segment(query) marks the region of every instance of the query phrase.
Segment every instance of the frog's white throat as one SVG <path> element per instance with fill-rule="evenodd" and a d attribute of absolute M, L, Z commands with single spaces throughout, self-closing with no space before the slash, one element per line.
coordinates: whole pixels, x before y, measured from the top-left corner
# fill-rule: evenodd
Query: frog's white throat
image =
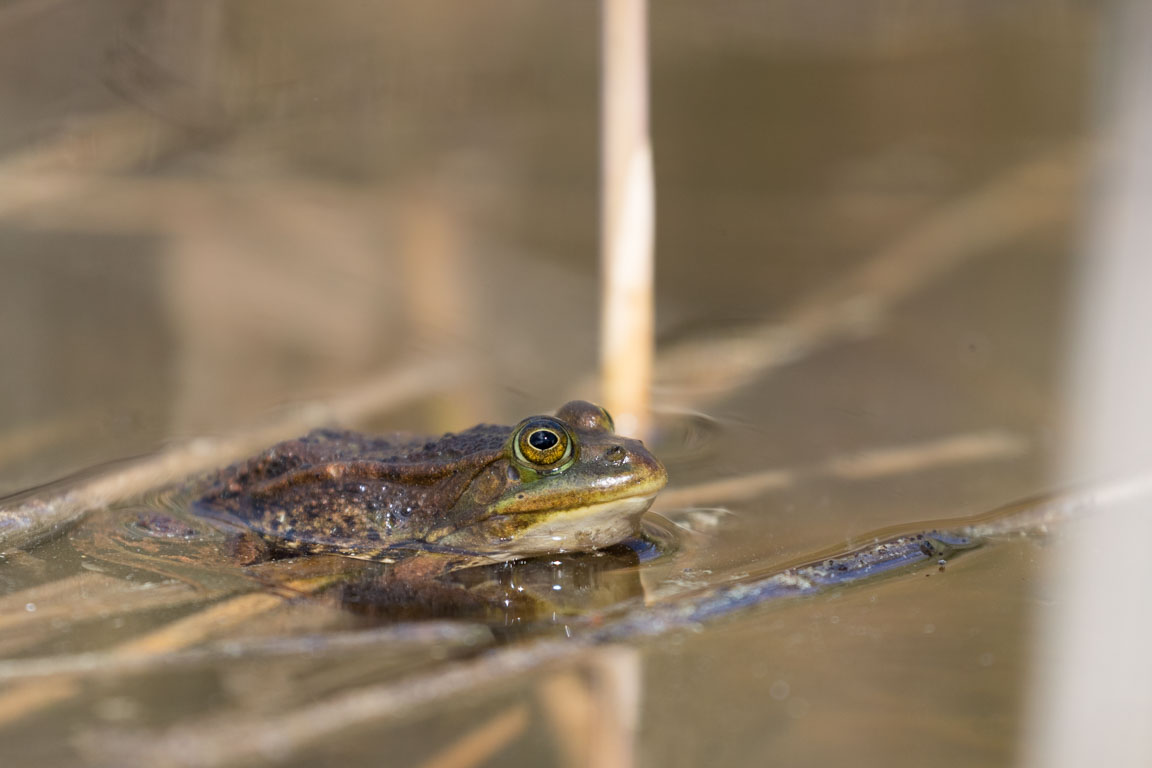
<path fill-rule="evenodd" d="M 567 510 L 560 514 L 541 516 L 540 522 L 523 527 L 509 540 L 501 543 L 491 555 L 496 558 L 510 559 L 527 555 L 591 550 L 610 546 L 637 534 L 640 516 L 652 505 L 654 494 L 622 498 Z"/>

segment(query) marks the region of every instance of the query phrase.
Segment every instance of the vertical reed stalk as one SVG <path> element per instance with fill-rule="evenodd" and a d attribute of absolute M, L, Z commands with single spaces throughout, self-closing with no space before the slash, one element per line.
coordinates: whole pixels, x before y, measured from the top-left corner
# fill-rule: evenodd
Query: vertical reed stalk
<path fill-rule="evenodd" d="M 604 0 L 602 14 L 602 120 L 601 239 L 602 280 L 601 355 L 602 398 L 622 433 L 645 435 L 649 426 L 649 401 L 652 377 L 654 313 L 653 298 L 654 197 L 651 149 L 648 125 L 647 18 L 645 0 Z"/>

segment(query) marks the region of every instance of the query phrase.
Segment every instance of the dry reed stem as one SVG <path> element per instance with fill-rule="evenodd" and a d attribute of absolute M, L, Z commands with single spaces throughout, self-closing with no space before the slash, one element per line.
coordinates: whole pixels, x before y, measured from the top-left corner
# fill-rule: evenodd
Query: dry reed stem
<path fill-rule="evenodd" d="M 342 579 L 342 574 L 326 574 L 286 582 L 282 586 L 285 593 L 260 592 L 243 594 L 212 606 L 204 610 L 173 622 L 159 629 L 117 646 L 114 652 L 127 655 L 155 655 L 185 648 L 197 644 L 222 631 L 226 631 L 277 608 L 287 601 L 300 596 L 312 594 Z"/>
<path fill-rule="evenodd" d="M 639 726 L 643 683 L 641 655 L 637 649 L 621 646 L 609 646 L 596 653 L 590 660 L 601 702 L 594 714 L 595 751 L 591 765 L 600 768 L 632 768 L 635 764 L 637 730 Z"/>
<path fill-rule="evenodd" d="M 276 716 L 232 713 L 176 726 L 158 735 L 91 733 L 79 740 L 82 750 L 124 764 L 143 764 L 187 768 L 210 768 L 266 762 L 283 762 L 315 742 L 359 725 L 410 716 L 416 709 L 482 687 L 505 685 L 519 674 L 545 665 L 576 663 L 587 647 L 574 642 L 546 642 L 532 646 L 503 649 L 478 660 L 450 664 L 415 678 L 347 691 Z"/>
<path fill-rule="evenodd" d="M 80 692 L 81 686 L 76 680 L 65 677 L 51 680 L 25 681 L 0 692 L 0 728 L 20 720 L 31 714 L 49 708 L 72 698 Z"/>
<path fill-rule="evenodd" d="M 420 768 L 474 768 L 484 763 L 519 737 L 526 731 L 529 721 L 528 707 L 522 705 L 514 705 L 466 734 L 421 765 Z"/>
<path fill-rule="evenodd" d="M 157 655 L 186 647 L 203 641 L 216 634 L 263 615 L 283 604 L 285 599 L 282 595 L 260 592 L 240 595 L 168 624 L 156 630 L 117 646 L 115 653 L 129 655 Z"/>
<path fill-rule="evenodd" d="M 623 434 L 646 435 L 649 428 L 649 407 L 654 349 L 653 288 L 654 188 L 648 120 L 647 19 L 645 0 L 602 0 L 602 148 L 601 219 L 602 311 L 600 335 L 602 399 Z"/>
<path fill-rule="evenodd" d="M 77 679 L 92 678 L 117 678 L 154 672 L 158 670 L 201 665 L 215 662 L 306 655 L 311 658 L 342 656 L 359 652 L 388 650 L 390 654 L 404 648 L 421 649 L 451 645 L 466 651 L 491 644 L 492 634 L 487 627 L 448 621 L 404 624 L 373 629 L 341 631 L 300 636 L 222 640 L 199 648 L 173 649 L 161 653 L 128 655 L 116 649 L 57 656 L 31 657 L 0 662 L 0 681 L 9 682 L 66 677 Z"/>
<path fill-rule="evenodd" d="M 210 594 L 196 590 L 179 582 L 162 582 L 148 585 L 136 584 L 92 571 L 83 571 L 75 575 L 43 584 L 0 597 L 0 634 L 6 635 L 62 620 L 80 621 L 163 606 L 175 606 L 186 602 L 211 598 Z"/>
<path fill-rule="evenodd" d="M 281 604 L 283 597 L 260 593 L 240 596 L 168 625 L 156 631 L 117 646 L 110 654 L 138 658 L 143 656 L 156 655 L 188 646 L 201 640 L 213 631 L 232 626 L 254 616 L 258 616 Z M 83 689 L 79 677 L 61 676 L 48 681 L 34 680 L 20 682 L 0 692 L 0 727 L 5 727 L 64 702 L 80 694 Z"/>
<path fill-rule="evenodd" d="M 657 512 L 696 506 L 724 504 L 756 497 L 764 493 L 792 486 L 796 481 L 798 474 L 797 470 L 777 469 L 710 481 L 683 487 L 673 487 L 661 493 L 654 503 L 652 509 Z"/>
<path fill-rule="evenodd" d="M 559 744 L 566 768 L 583 768 L 590 765 L 591 746 L 589 742 L 595 704 L 588 679 L 576 673 L 567 671 L 550 676 L 538 686 L 539 697 Z"/>
<path fill-rule="evenodd" d="M 547 679 L 539 687 L 540 697 L 562 747 L 565 765 L 569 768 L 630 768 L 634 765 L 635 733 L 639 721 L 640 695 L 642 686 L 640 652 L 632 648 L 609 646 L 586 656 L 586 670 L 562 672 Z"/>
<path fill-rule="evenodd" d="M 296 408 L 278 420 L 243 434 L 228 438 L 196 440 L 90 478 L 64 482 L 54 494 L 10 503 L 0 508 L 0 551 L 25 548 L 64 530 L 89 511 L 236 460 L 272 443 L 295 436 L 317 426 L 350 421 L 424 397 L 452 386 L 460 374 L 459 365 L 447 360 L 432 359 L 415 363 L 361 385 L 341 397 Z"/>
<path fill-rule="evenodd" d="M 975 192 L 945 204 L 884 249 L 835 280 L 799 300 L 778 318 L 729 337 L 698 339 L 662 349 L 656 369 L 656 393 L 660 405 L 699 406 L 732 393 L 767 372 L 839 341 L 875 334 L 901 301 L 943 278 L 965 262 L 993 253 L 997 248 L 1041 228 L 1072 218 L 1077 188 L 1082 184 L 1081 145 L 1065 146 L 1007 170 Z"/>
<path fill-rule="evenodd" d="M 277 179 L 273 181 L 260 179 L 228 180 L 101 175 L 97 172 L 9 170 L 0 162 L 0 219 L 13 221 L 24 229 L 61 230 L 81 229 L 92 232 L 158 232 L 166 235 L 183 224 L 195 227 L 200 223 L 194 218 L 209 200 L 225 207 L 230 199 L 249 203 L 255 199 L 272 208 L 284 205 L 328 211 L 339 211 L 350 219 L 371 221 L 378 217 L 384 189 L 356 190 L 312 180 Z"/>
<path fill-rule="evenodd" d="M 15 179 L 31 180 L 42 174 L 59 181 L 74 180 L 99 181 L 102 173 L 119 173 L 156 155 L 175 148 L 187 141 L 188 132 L 138 109 L 126 108 L 108 110 L 69 121 L 66 128 L 21 150 L 6 154 L 0 164 L 0 178 L 4 179 L 2 200 L 13 202 L 20 198 L 8 197 L 23 188 L 11 182 Z M 24 200 L 25 205 L 50 202 L 51 198 L 32 196 Z M 6 20 L 0 15 L 0 26 Z"/>
<path fill-rule="evenodd" d="M 828 474 L 841 479 L 860 480 L 913 472 L 934 467 L 1016 457 L 1024 454 L 1028 448 L 1028 442 L 1022 436 L 997 430 L 982 432 L 961 434 L 909 445 L 877 448 L 832 460 L 826 465 Z"/>
<path fill-rule="evenodd" d="M 789 487 L 805 479 L 824 476 L 850 480 L 860 480 L 920 471 L 932 468 L 1018 457 L 1028 452 L 1028 442 L 1023 436 L 997 430 L 947 436 L 918 443 L 879 448 L 830 459 L 815 466 L 774 469 L 667 490 L 658 496 L 652 508 L 657 512 L 696 506 L 725 504 L 753 498 L 764 493 Z"/>
<path fill-rule="evenodd" d="M 156 656 L 190 647 L 222 631 L 226 631 L 263 615 L 281 606 L 289 598 L 280 594 L 260 592 L 244 594 L 213 605 L 199 612 L 172 622 L 158 629 L 118 645 L 111 651 L 111 655 L 133 658 Z M 44 684 L 41 680 L 20 683 L 0 694 L 0 726 L 4 726 L 78 695 L 82 690 L 77 678 L 61 677 Z M 288 582 L 283 586 L 288 590 L 301 594 L 311 593 L 332 583 L 339 576 L 325 576 Z"/>

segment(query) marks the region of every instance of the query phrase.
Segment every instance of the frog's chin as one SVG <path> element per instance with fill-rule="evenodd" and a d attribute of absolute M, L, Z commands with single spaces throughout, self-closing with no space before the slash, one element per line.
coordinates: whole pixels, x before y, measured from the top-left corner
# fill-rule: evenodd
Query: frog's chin
<path fill-rule="evenodd" d="M 494 559 L 506 560 L 542 554 L 590 550 L 608 547 L 637 534 L 640 516 L 652 505 L 655 493 L 648 495 L 623 498 L 546 514 L 524 514 L 514 534 L 496 545 L 487 555 Z"/>

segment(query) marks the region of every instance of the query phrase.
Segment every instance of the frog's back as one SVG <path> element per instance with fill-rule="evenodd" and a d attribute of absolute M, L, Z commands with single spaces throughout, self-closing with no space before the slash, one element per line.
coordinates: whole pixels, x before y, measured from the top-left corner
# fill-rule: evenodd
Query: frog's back
<path fill-rule="evenodd" d="M 211 491 L 192 506 L 196 513 L 256 532 L 277 547 L 299 553 L 330 552 L 372 559 L 389 559 L 381 555 L 395 547 L 419 541 L 441 518 L 476 474 L 500 454 L 511 430 L 506 427 L 483 425 L 458 434 L 449 434 L 433 441 L 381 437 L 339 430 L 317 430 L 303 437 L 278 444 L 251 459 L 220 472 Z"/>

